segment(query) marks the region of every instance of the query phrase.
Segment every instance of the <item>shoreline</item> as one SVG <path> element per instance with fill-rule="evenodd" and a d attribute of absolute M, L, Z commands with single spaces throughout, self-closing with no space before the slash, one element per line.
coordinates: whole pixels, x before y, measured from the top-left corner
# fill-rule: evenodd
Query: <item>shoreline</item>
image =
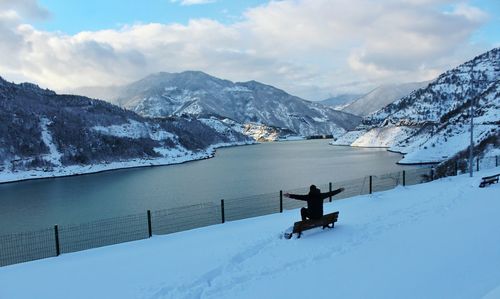
<path fill-rule="evenodd" d="M 33 170 L 17 172 L 0 172 L 0 185 L 37 180 L 46 180 L 50 179 L 72 177 L 102 173 L 120 170 L 151 167 L 158 167 L 183 164 L 191 162 L 200 161 L 215 157 L 217 149 L 231 147 L 235 147 L 261 144 L 261 142 L 254 141 L 250 142 L 240 142 L 229 144 L 219 144 L 211 146 L 205 150 L 197 153 L 192 152 L 181 157 L 177 157 L 149 159 L 134 159 L 127 161 L 118 161 L 102 164 L 80 165 L 72 165 L 59 168 L 54 171 Z M 328 145 L 341 147 L 364 148 L 378 148 L 385 149 L 389 152 L 404 155 L 405 153 L 389 149 L 389 147 L 377 146 L 358 146 L 335 144 L 328 143 Z M 394 164 L 411 166 L 414 165 L 436 165 L 441 162 L 422 162 L 402 163 L 398 161 Z M 278 140 L 273 142 L 302 141 L 309 139 L 292 139 L 288 140 Z"/>
<path fill-rule="evenodd" d="M 402 154 L 404 154 L 399 152 L 394 151 L 390 151 L 389 148 L 391 147 L 383 146 L 354 146 L 346 144 L 335 144 L 329 143 L 329 145 L 334 146 L 344 147 L 361 148 L 380 148 L 388 150 L 386 151 Z"/>
<path fill-rule="evenodd" d="M 389 150 L 390 147 L 386 146 L 355 146 L 348 144 L 337 144 L 329 143 L 329 145 L 334 146 L 344 147 L 361 148 L 380 148 L 388 150 L 386 151 L 402 154 L 404 153 L 402 153 Z"/>
<path fill-rule="evenodd" d="M 400 151 L 392 150 L 389 148 L 387 148 L 387 151 L 394 153 L 397 153 L 403 155 L 405 155 L 408 154 Z"/>
<path fill-rule="evenodd" d="M 400 162 L 404 159 L 404 156 L 408 153 L 400 152 L 402 151 L 391 150 L 390 147 L 384 146 L 354 146 L 350 145 L 332 144 L 331 143 L 328 145 L 335 146 L 343 147 L 362 148 L 377 148 L 386 149 L 386 151 L 393 153 L 402 155 L 403 157 L 400 161 L 399 161 L 394 164 L 408 166 L 429 165 L 436 165 L 441 163 L 443 161 L 439 162 Z"/>
<path fill-rule="evenodd" d="M 403 162 L 396 162 L 397 165 L 411 166 L 422 165 L 437 165 L 441 163 L 442 162 L 411 162 L 407 163 Z"/>
<path fill-rule="evenodd" d="M 216 150 L 222 148 L 242 146 L 253 145 L 260 144 L 257 142 L 238 142 L 231 144 L 216 144 L 200 152 L 187 154 L 181 157 L 165 157 L 153 159 L 134 159 L 127 161 L 118 161 L 101 164 L 79 165 L 71 165 L 56 169 L 55 171 L 32 170 L 16 172 L 0 172 L 0 185 L 37 180 L 42 180 L 89 175 L 120 170 L 151 167 L 157 167 L 175 165 L 204 160 L 215 157 Z"/>

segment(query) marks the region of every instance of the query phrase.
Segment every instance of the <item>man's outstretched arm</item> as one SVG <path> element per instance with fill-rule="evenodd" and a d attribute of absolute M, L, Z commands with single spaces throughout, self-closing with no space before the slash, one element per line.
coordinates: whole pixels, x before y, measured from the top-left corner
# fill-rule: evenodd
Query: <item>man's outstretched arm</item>
<path fill-rule="evenodd" d="M 332 192 L 321 193 L 322 200 L 323 199 L 325 199 L 331 196 L 333 196 L 345 190 L 343 187 L 341 188 L 340 188 L 336 190 L 330 191 Z"/>
<path fill-rule="evenodd" d="M 308 199 L 308 195 L 302 195 L 286 193 L 285 192 L 284 196 L 290 198 L 300 200 L 307 201 Z"/>

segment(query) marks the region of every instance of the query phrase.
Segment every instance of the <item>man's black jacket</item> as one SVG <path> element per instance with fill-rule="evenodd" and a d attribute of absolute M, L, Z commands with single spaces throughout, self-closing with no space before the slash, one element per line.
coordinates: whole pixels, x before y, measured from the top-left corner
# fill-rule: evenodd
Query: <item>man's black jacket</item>
<path fill-rule="evenodd" d="M 341 188 L 330 192 L 320 193 L 318 188 L 316 192 L 310 192 L 306 195 L 289 194 L 290 198 L 300 200 L 307 201 L 308 208 L 309 214 L 311 219 L 320 219 L 323 215 L 323 200 L 331 196 L 333 196 L 341 192 Z"/>

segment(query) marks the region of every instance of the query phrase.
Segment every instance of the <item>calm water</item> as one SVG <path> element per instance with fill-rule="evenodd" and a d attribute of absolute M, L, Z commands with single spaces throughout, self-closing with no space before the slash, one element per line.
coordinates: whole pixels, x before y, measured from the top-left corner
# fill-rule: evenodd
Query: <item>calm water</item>
<path fill-rule="evenodd" d="M 143 212 L 149 209 L 154 210 L 209 201 L 216 201 L 249 195 L 272 192 L 306 186 L 312 183 L 320 184 L 357 178 L 372 174 L 379 174 L 401 170 L 404 167 L 394 164 L 400 159 L 400 155 L 388 152 L 383 149 L 367 149 L 329 146 L 327 140 L 316 140 L 263 144 L 229 148 L 217 150 L 216 158 L 170 166 L 129 169 L 81 176 L 20 182 L 0 185 L 0 234 L 45 228 L 57 224 L 83 223 L 91 220 Z"/>

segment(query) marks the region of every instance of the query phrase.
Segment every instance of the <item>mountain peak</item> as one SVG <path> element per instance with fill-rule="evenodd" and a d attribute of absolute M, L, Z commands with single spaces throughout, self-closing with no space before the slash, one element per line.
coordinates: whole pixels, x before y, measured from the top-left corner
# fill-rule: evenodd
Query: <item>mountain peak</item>
<path fill-rule="evenodd" d="M 6 80 L 2 77 L 0 75 L 0 86 L 7 87 L 14 87 L 14 88 L 22 90 L 36 93 L 40 94 L 51 95 L 55 94 L 55 92 L 49 89 L 44 89 L 42 88 L 38 85 L 33 83 L 25 82 L 17 84 Z"/>
<path fill-rule="evenodd" d="M 210 75 L 202 71 L 190 70 L 186 70 L 188 71 L 176 72 L 178 73 L 163 72 L 159 72 L 151 74 L 140 80 L 138 81 L 147 80 L 151 80 L 166 79 L 171 80 L 175 78 L 181 78 L 185 80 L 189 79 L 192 80 L 216 80 L 229 81 L 227 80 L 223 80 L 216 77 Z"/>
<path fill-rule="evenodd" d="M 424 82 L 416 82 L 397 84 L 395 83 L 382 85 L 372 90 L 366 94 L 356 99 L 343 108 L 342 111 L 365 117 L 381 109 L 399 99 L 409 94 L 413 91 L 426 86 L 430 83 L 426 81 Z"/>
<path fill-rule="evenodd" d="M 256 81 L 240 82 L 235 83 L 231 81 L 217 78 L 200 71 L 186 71 L 179 73 L 157 73 L 129 85 L 125 87 L 117 101 L 122 106 L 147 117 L 162 117 L 174 115 L 191 115 L 199 117 L 215 116 L 232 119 L 242 124 L 252 122 L 287 129 L 303 136 L 338 133 L 356 126 L 359 122 L 360 118 L 325 107 L 321 107 L 289 94 L 282 90 Z"/>
<path fill-rule="evenodd" d="M 234 85 L 234 83 L 230 81 L 217 78 L 201 71 L 194 71 L 191 70 L 178 73 L 161 72 L 152 74 L 127 86 L 129 87 L 138 88 L 143 91 L 177 87 L 177 88 L 189 90 L 200 90 L 208 88 L 212 88 L 215 86 L 225 86 Z"/>
<path fill-rule="evenodd" d="M 211 78 L 216 78 L 202 71 L 192 70 L 188 70 L 186 71 L 182 71 L 184 72 L 176 73 L 179 75 L 200 77 Z"/>
<path fill-rule="evenodd" d="M 270 92 L 272 92 L 278 94 L 286 95 L 291 96 L 287 92 L 274 86 L 262 83 L 254 80 L 249 80 L 251 81 L 243 82 L 237 82 L 236 85 L 238 85 L 246 87 L 253 90 L 264 90 Z"/>
<path fill-rule="evenodd" d="M 268 85 L 262 83 L 255 80 L 249 80 L 251 81 L 241 82 L 237 82 L 237 84 L 245 85 L 246 86 L 251 87 L 249 86 L 256 87 L 270 87 L 272 86 Z"/>
<path fill-rule="evenodd" d="M 489 51 L 479 55 L 474 58 L 473 60 L 480 59 L 484 59 L 484 58 L 488 59 L 495 58 L 499 56 L 500 56 L 500 47 L 496 47 L 498 48 L 493 48 L 493 49 Z"/>

